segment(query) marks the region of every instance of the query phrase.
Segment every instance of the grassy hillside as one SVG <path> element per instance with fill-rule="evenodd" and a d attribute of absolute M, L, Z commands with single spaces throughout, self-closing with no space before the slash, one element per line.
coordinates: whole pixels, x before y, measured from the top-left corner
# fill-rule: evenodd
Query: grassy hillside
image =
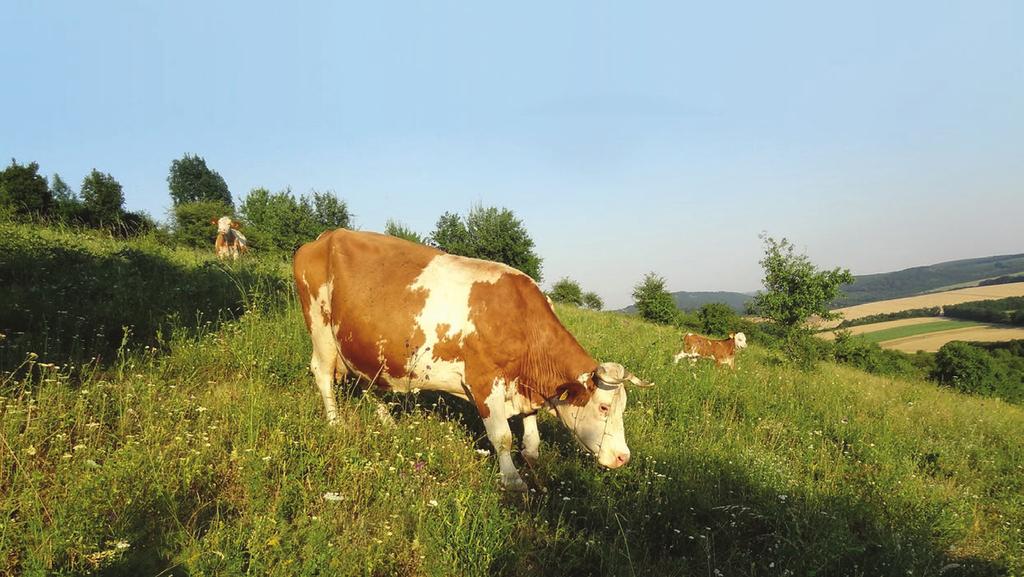
<path fill-rule="evenodd" d="M 133 353 L 74 387 L 53 367 L 32 381 L 1 381 L 0 574 L 211 575 L 269 574 L 404 575 L 1016 575 L 1024 574 L 1024 410 L 1003 403 L 958 395 L 930 384 L 877 378 L 829 364 L 807 374 L 784 367 L 762 348 L 747 350 L 735 372 L 670 363 L 682 335 L 623 316 L 559 308 L 565 323 L 598 358 L 619 361 L 659 385 L 648 391 L 631 391 L 625 422 L 634 460 L 621 471 L 601 471 L 552 418 L 541 419 L 542 459 L 528 479 L 538 490 L 525 497 L 498 491 L 495 460 L 476 451 L 488 448 L 480 421 L 457 399 L 424 395 L 390 398 L 397 426 L 379 424 L 372 399 L 354 393 L 343 396 L 339 426 L 327 428 L 306 365 L 310 348 L 294 301 L 284 311 L 254 311 L 216 331 L 181 332 L 167 344 L 167 354 Z"/>
<path fill-rule="evenodd" d="M 746 304 L 753 298 L 749 295 L 735 292 L 725 291 L 679 291 L 670 293 L 679 309 L 686 311 L 696 310 L 705 304 L 717 302 L 726 304 L 739 314 L 746 314 Z M 633 304 L 621 310 L 628 313 L 635 313 L 636 309 Z"/>
<path fill-rule="evenodd" d="M 965 286 L 972 286 L 981 280 L 1024 272 L 1024 254 L 1015 254 L 951 261 L 892 272 L 856 276 L 853 284 L 842 287 L 845 296 L 832 304 L 835 309 L 865 303 L 915 295 L 944 288 L 961 288 Z"/>
<path fill-rule="evenodd" d="M 121 346 L 156 346 L 174 330 L 189 331 L 240 315 L 246 306 L 262 306 L 282 299 L 290 290 L 289 266 L 283 261 L 244 260 L 238 263 L 223 263 L 214 258 L 213 252 L 167 247 L 152 236 L 123 242 L 97 232 L 0 222 L 0 354 L 0 371 L 9 370 L 21 363 L 29 352 L 37 354 L 40 362 L 82 364 L 98 357 L 103 362 L 109 361 Z"/>

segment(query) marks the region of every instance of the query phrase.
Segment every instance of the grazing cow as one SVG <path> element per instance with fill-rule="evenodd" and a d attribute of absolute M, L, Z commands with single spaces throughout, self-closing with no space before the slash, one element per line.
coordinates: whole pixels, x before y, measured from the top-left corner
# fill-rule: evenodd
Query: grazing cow
<path fill-rule="evenodd" d="M 214 218 L 210 222 L 218 227 L 218 233 L 215 242 L 215 250 L 218 257 L 222 259 L 229 257 L 233 259 L 237 259 L 241 253 L 245 253 L 248 250 L 246 237 L 238 230 L 241 224 L 237 221 L 233 221 L 230 216 L 224 216 L 218 219 Z"/>
<path fill-rule="evenodd" d="M 734 334 L 730 334 L 728 339 L 714 340 L 691 333 L 685 335 L 683 348 L 674 358 L 674 362 L 678 363 L 681 358 L 689 358 L 692 365 L 698 358 L 709 358 L 714 359 L 718 366 L 727 365 L 731 368 L 735 368 L 735 352 L 747 346 L 745 334 L 740 332 Z"/>
<path fill-rule="evenodd" d="M 627 399 L 624 383 L 651 387 L 616 363 L 597 363 L 558 320 L 548 300 L 530 277 L 503 264 L 452 255 L 390 236 L 338 229 L 302 246 L 294 256 L 294 276 L 313 350 L 310 365 L 330 423 L 338 418 L 333 382 L 351 374 L 385 389 L 402 392 L 418 389 L 442 391 L 474 402 L 497 454 L 504 486 L 512 491 L 527 489 L 511 459 L 512 437 L 507 419 L 524 414 L 523 455 L 531 462 L 539 456 L 537 411 L 546 407 L 570 429 L 577 440 L 605 467 L 618 468 L 630 460 L 622 419 Z"/>

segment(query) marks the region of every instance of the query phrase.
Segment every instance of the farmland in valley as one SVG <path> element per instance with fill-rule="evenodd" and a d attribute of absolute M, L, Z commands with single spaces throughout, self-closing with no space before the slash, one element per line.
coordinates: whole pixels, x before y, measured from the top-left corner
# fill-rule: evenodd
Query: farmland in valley
<path fill-rule="evenodd" d="M 870 315 L 897 312 L 910 309 L 950 305 L 974 301 L 996 299 L 1014 296 L 1024 296 L 1024 282 L 997 285 L 973 287 L 937 293 L 932 293 L 883 301 L 874 302 L 836 309 L 846 319 L 855 319 Z M 838 324 L 838 320 L 831 325 Z"/>

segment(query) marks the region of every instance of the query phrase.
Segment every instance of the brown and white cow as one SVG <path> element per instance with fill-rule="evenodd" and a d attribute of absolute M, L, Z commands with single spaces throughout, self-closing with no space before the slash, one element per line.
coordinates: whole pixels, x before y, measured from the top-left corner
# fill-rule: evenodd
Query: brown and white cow
<path fill-rule="evenodd" d="M 508 418 L 524 414 L 523 456 L 532 461 L 538 457 L 540 440 L 537 428 L 537 411 L 545 407 L 558 416 L 585 448 L 605 467 L 616 468 L 628 463 L 631 453 L 626 443 L 622 418 L 627 399 L 624 383 L 649 386 L 616 363 L 597 363 L 561 324 L 544 294 L 529 276 L 503 264 L 451 255 L 391 236 L 339 229 L 301 247 L 294 256 L 294 275 L 313 350 L 310 365 L 330 423 L 338 417 L 333 382 L 351 373 L 382 388 L 402 392 L 419 389 L 442 391 L 472 401 L 483 419 L 488 437 L 496 451 L 504 485 L 513 491 L 526 488 L 511 459 L 512 439 Z"/>
<path fill-rule="evenodd" d="M 685 335 L 683 348 L 674 358 L 674 362 L 678 363 L 682 358 L 689 358 L 692 365 L 698 358 L 709 358 L 714 359 L 718 366 L 727 365 L 731 368 L 735 368 L 735 356 L 737 351 L 747 346 L 746 338 L 743 332 L 730 334 L 728 339 L 712 340 L 700 335 L 689 333 Z"/>
<path fill-rule="evenodd" d="M 245 253 L 248 250 L 246 237 L 240 231 L 240 222 L 232 220 L 231 216 L 225 216 L 218 218 L 214 218 L 210 222 L 218 227 L 218 233 L 215 242 L 215 251 L 218 257 L 222 259 L 230 257 L 233 259 L 237 259 L 241 253 Z"/>

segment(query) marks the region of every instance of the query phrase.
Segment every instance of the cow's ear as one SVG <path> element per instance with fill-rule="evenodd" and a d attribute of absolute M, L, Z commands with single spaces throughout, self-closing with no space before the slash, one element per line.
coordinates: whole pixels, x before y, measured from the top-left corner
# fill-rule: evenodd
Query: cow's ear
<path fill-rule="evenodd" d="M 586 386 L 578 382 L 573 381 L 564 383 L 556 388 L 555 397 L 559 402 L 564 402 L 579 406 L 585 405 L 589 400 L 591 392 Z"/>
<path fill-rule="evenodd" d="M 214 218 L 212 218 L 210 222 L 211 224 L 216 225 L 218 224 L 218 220 L 215 216 Z"/>
<path fill-rule="evenodd" d="M 735 333 L 729 333 L 728 336 L 729 339 L 733 339 L 735 337 Z"/>
<path fill-rule="evenodd" d="M 231 226 L 231 228 L 236 229 L 240 229 L 240 222 L 236 221 L 232 221 Z"/>

